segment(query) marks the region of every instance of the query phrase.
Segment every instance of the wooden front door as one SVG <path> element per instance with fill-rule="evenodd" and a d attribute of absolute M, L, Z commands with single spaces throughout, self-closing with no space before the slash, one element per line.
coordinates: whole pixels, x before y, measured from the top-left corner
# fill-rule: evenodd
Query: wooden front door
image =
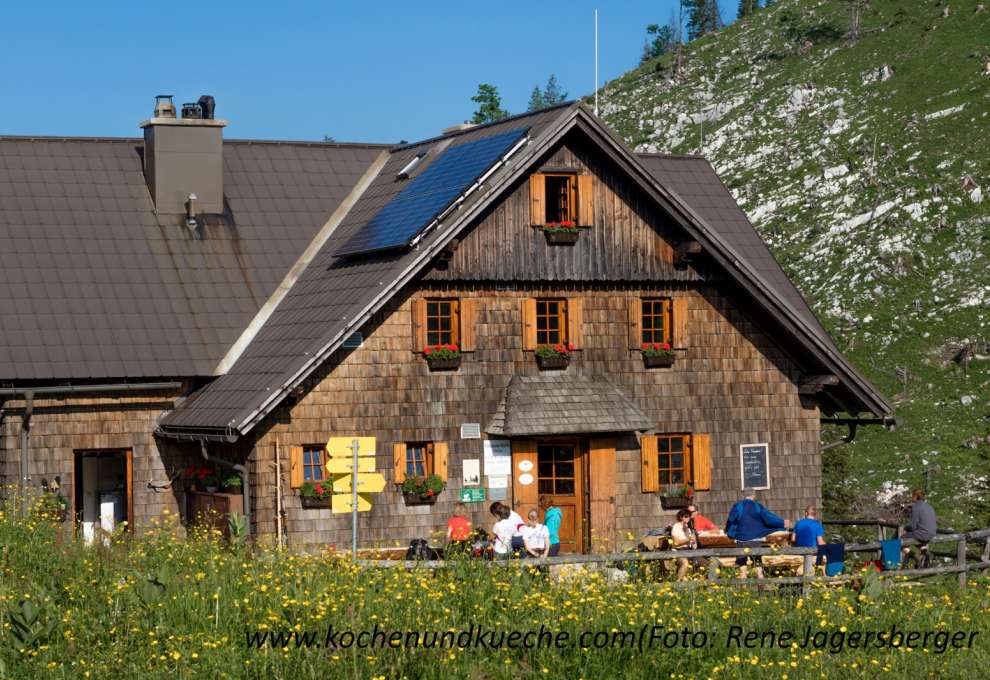
<path fill-rule="evenodd" d="M 583 553 L 586 548 L 586 520 L 587 514 L 584 477 L 585 459 L 583 448 L 580 443 L 542 442 L 537 445 L 537 481 L 539 494 L 552 496 L 553 504 L 562 510 L 563 515 L 559 533 L 562 553 Z"/>

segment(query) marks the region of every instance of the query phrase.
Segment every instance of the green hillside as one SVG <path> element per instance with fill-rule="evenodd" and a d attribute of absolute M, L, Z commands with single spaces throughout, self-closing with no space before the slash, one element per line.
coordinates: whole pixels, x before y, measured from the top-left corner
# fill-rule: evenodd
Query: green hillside
<path fill-rule="evenodd" d="M 990 250 L 990 8 L 986 0 L 872 0 L 864 10 L 858 40 L 848 39 L 848 3 L 844 0 L 781 0 L 747 19 L 687 45 L 682 70 L 675 76 L 670 55 L 645 64 L 603 88 L 601 115 L 638 150 L 706 154 L 846 354 L 895 403 L 899 429 L 861 428 L 855 443 L 827 452 L 826 508 L 833 514 L 880 513 L 897 491 L 923 483 L 926 467 L 936 466 L 929 492 L 945 523 L 959 528 L 990 523 L 987 500 L 990 427 Z M 976 355 L 965 369 L 949 358 L 966 346 Z M 842 432 L 828 431 L 825 438 L 835 440 Z"/>

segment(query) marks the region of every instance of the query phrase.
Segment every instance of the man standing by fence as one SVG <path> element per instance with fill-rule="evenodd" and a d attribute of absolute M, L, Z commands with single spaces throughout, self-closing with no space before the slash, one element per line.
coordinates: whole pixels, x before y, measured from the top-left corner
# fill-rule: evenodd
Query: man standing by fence
<path fill-rule="evenodd" d="M 728 536 L 736 541 L 738 547 L 760 547 L 765 537 L 774 531 L 784 529 L 786 524 L 783 519 L 771 512 L 765 506 L 755 501 L 755 490 L 747 487 L 744 491 L 744 499 L 736 503 L 730 511 L 726 527 L 726 532 Z M 736 563 L 740 568 L 740 578 L 747 578 L 747 562 L 752 559 L 756 566 L 755 571 L 757 578 L 763 578 L 762 562 L 759 557 L 742 556 L 736 559 Z"/>

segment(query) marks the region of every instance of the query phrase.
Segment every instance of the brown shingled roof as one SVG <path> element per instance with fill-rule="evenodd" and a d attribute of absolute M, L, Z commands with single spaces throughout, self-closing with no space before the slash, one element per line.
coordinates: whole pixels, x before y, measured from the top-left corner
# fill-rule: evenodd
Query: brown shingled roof
<path fill-rule="evenodd" d="M 179 221 L 163 223 L 156 216 L 142 170 L 141 139 L 0 138 L 0 382 L 82 379 L 213 376 L 215 367 L 383 146 L 305 143 L 224 142 L 224 191 L 233 218 L 204 225 L 204 237 L 197 241 Z"/>

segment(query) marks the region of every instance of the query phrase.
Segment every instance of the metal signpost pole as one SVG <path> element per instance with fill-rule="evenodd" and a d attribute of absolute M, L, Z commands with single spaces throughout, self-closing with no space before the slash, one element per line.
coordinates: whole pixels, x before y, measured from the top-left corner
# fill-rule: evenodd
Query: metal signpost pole
<path fill-rule="evenodd" d="M 352 560 L 356 561 L 357 553 L 358 513 L 358 477 L 359 455 L 359 441 L 355 438 L 352 442 L 353 459 L 352 482 Z"/>

